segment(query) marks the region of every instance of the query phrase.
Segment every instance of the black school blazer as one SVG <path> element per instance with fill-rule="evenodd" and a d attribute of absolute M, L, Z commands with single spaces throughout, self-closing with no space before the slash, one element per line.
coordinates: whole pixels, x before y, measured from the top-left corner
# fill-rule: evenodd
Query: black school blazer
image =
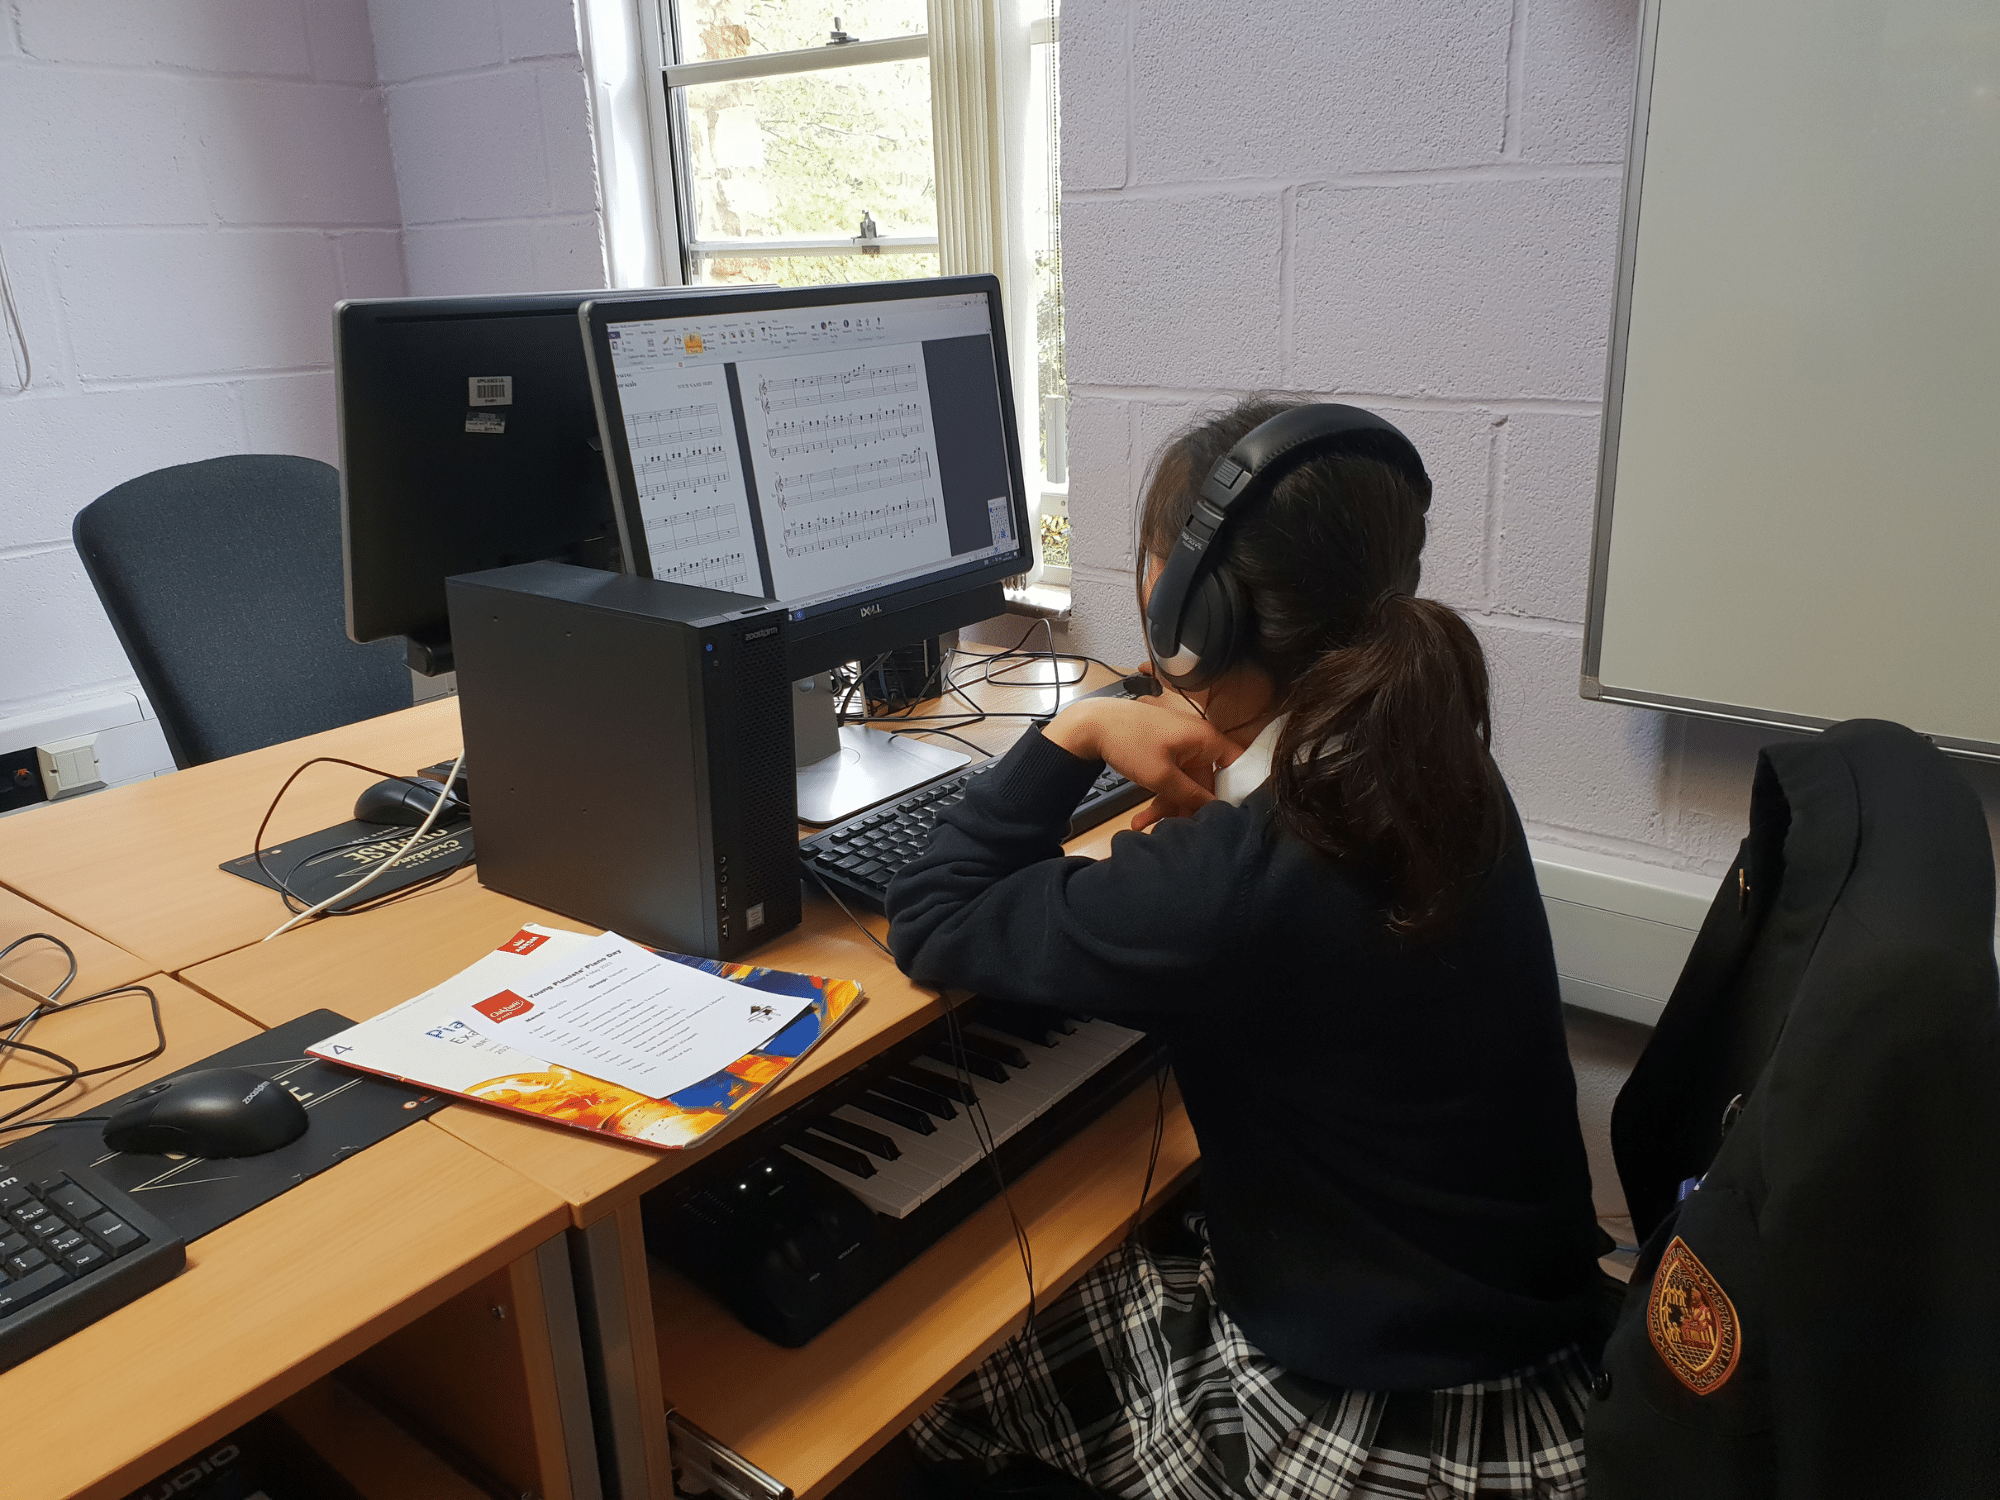
<path fill-rule="evenodd" d="M 1995 871 L 1986 820 L 1969 786 L 1930 742 L 1893 723 L 1851 720 L 1812 740 L 1767 747 L 1755 773 L 1749 834 L 1709 913 L 1654 1036 L 1615 1104 L 1613 1152 L 1644 1249 L 1609 1343 L 1586 1430 L 1591 1500 L 1681 1497 L 1951 1497 L 2000 1495 L 2000 991 L 1994 963 Z M 1697 1176 L 1702 1185 L 1677 1203 L 1679 1184 Z"/>

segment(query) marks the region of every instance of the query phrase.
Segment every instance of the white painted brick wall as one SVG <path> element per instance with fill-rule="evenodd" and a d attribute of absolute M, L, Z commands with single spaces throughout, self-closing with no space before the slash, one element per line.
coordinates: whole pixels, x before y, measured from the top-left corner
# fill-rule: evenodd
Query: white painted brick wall
<path fill-rule="evenodd" d="M 580 55 L 574 0 L 369 0 L 376 61 L 388 103 L 389 131 L 403 221 L 408 288 L 415 295 L 597 288 L 607 285 L 599 196 L 591 145 L 588 86 Z"/>
<path fill-rule="evenodd" d="M 117 484 L 158 467 L 235 452 L 276 450 L 335 461 L 329 324 L 336 298 L 402 294 L 401 214 L 364 0 L 14 0 L 0 11 L 0 236 L 36 370 L 30 390 L 15 391 L 10 349 L 0 348 L 0 634 L 12 644 L 0 659 L 0 720 L 19 722 L 133 689 L 130 671 L 68 541 L 75 510 Z"/>
<path fill-rule="evenodd" d="M 1063 153 L 1075 648 L 1126 664 L 1142 658 L 1131 576 L 1132 500 L 1161 441 L 1192 417 L 1260 387 L 1364 402 L 1402 424 L 1425 454 L 1436 484 L 1424 589 L 1469 613 L 1485 642 L 1493 672 L 1497 756 L 1538 839 L 1684 871 L 1720 872 L 1741 838 L 1756 749 L 1774 734 L 1580 701 L 1577 689 L 1603 378 L 1638 0 L 1349 0 L 1322 6 L 1255 0 L 1219 7 L 1188 0 L 1096 0 L 1064 15 Z M 2000 771 L 1966 768 L 1999 821 Z"/>

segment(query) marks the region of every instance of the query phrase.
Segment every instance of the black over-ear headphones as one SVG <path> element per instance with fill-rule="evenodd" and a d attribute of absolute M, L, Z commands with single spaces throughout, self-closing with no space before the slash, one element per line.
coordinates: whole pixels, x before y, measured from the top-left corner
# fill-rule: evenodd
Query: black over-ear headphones
<path fill-rule="evenodd" d="M 1289 409 L 1253 428 L 1216 462 L 1149 598 L 1145 623 L 1148 646 L 1159 676 L 1172 686 L 1188 688 L 1204 685 L 1229 668 L 1244 651 L 1254 625 L 1240 586 L 1222 564 L 1221 537 L 1231 517 L 1271 491 L 1284 476 L 1306 461 L 1333 455 L 1356 455 L 1385 461 L 1412 481 L 1427 511 L 1432 484 L 1414 445 L 1392 424 L 1363 409 L 1339 404 L 1314 404 Z"/>

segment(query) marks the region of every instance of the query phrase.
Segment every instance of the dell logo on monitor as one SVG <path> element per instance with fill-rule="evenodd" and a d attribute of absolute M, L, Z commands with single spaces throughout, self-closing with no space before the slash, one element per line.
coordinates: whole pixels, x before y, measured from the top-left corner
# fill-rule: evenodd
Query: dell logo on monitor
<path fill-rule="evenodd" d="M 882 611 L 881 603 L 867 605 L 861 606 L 859 610 L 859 617 L 863 619 L 879 615 Z"/>

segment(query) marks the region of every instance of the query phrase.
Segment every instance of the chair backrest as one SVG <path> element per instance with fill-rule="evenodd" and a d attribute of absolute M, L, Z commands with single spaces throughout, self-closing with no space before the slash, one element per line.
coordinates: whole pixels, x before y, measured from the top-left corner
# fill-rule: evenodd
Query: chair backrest
<path fill-rule="evenodd" d="M 345 636 L 338 472 L 326 463 L 294 456 L 236 455 L 160 469 L 120 485 L 80 510 L 72 534 L 87 573 L 156 712 L 178 766 L 195 765 L 409 706 L 412 686 L 397 642 L 358 645 Z"/>

